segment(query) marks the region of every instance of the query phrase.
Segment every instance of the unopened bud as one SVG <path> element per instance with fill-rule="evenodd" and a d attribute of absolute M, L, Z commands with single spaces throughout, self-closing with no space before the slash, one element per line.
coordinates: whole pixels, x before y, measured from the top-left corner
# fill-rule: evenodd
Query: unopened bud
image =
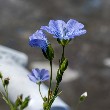
<path fill-rule="evenodd" d="M 10 78 L 9 80 L 9 78 L 5 78 L 4 81 L 4 86 L 7 86 L 9 83 Z"/>
<path fill-rule="evenodd" d="M 28 97 L 26 97 L 24 101 L 23 101 L 21 105 L 20 110 L 22 110 L 27 107 L 30 100 L 30 99 L 29 95 Z"/>
<path fill-rule="evenodd" d="M 16 102 L 15 103 L 16 108 L 17 107 L 22 104 L 22 95 L 20 95 L 19 97 L 18 95 Z"/>
<path fill-rule="evenodd" d="M 84 92 L 80 97 L 80 102 L 82 102 L 86 99 L 87 95 L 87 92 Z"/>
<path fill-rule="evenodd" d="M 45 96 L 43 99 L 44 103 L 45 102 L 47 101 L 47 97 Z"/>
<path fill-rule="evenodd" d="M 54 51 L 50 43 L 47 48 L 46 52 L 42 50 L 43 54 L 47 60 L 48 59 L 50 61 L 52 61 L 54 57 Z"/>

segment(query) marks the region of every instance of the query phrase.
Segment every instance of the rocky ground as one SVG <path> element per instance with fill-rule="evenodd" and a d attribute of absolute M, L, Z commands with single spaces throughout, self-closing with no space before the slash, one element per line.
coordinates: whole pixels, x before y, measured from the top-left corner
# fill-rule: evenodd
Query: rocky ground
<path fill-rule="evenodd" d="M 69 44 L 66 48 L 66 55 L 69 59 L 69 66 L 73 71 L 77 70 L 80 75 L 79 77 L 73 80 L 67 82 L 63 82 L 61 85 L 63 92 L 61 96 L 64 101 L 74 110 L 75 106 L 77 103 L 79 97 L 83 92 L 88 91 L 88 97 L 86 101 L 79 106 L 78 110 L 110 110 L 110 53 L 110 21 L 109 23 L 110 15 L 109 11 L 110 9 L 110 0 L 0 0 L 0 44 L 21 51 L 25 53 L 29 56 L 29 60 L 28 69 L 31 69 L 32 62 L 42 62 L 45 60 L 42 54 L 40 49 L 31 48 L 28 44 L 28 39 L 29 35 L 36 31 L 42 25 L 47 25 L 50 19 L 62 19 L 66 21 L 70 19 L 70 18 L 74 18 L 86 25 L 84 26 L 87 30 L 87 34 L 81 37 L 78 37 Z M 57 44 L 56 40 L 49 36 L 49 40 L 51 41 L 56 53 L 55 56 L 54 63 L 58 65 L 58 58 L 60 57 L 61 49 L 59 45 Z M 8 108 L 5 109 L 6 106 L 0 98 L 0 109 L 4 110 L 8 110 Z"/>

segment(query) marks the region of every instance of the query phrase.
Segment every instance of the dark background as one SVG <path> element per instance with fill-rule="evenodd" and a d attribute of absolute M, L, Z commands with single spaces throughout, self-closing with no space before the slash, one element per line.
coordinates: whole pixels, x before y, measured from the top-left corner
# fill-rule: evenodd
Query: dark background
<path fill-rule="evenodd" d="M 81 37 L 78 37 L 71 42 L 69 46 L 66 47 L 66 55 L 69 60 L 69 67 L 74 70 L 74 69 L 79 71 L 80 75 L 78 79 L 64 83 L 62 83 L 61 87 L 63 91 L 61 96 L 64 101 L 74 110 L 75 107 L 78 101 L 79 96 L 86 91 L 88 92 L 88 97 L 86 101 L 79 106 L 78 110 L 110 110 L 110 0 L 0 0 L 0 44 L 17 50 L 25 53 L 29 56 L 29 60 L 28 69 L 31 69 L 30 64 L 35 61 L 43 61 L 45 60 L 42 54 L 40 49 L 35 49 L 31 48 L 28 44 L 28 40 L 29 36 L 43 25 L 47 25 L 50 19 L 55 19 L 53 20 L 61 19 L 67 22 L 70 18 L 74 19 L 73 18 L 84 24 L 85 24 L 85 29 L 87 30 L 87 34 Z M 56 52 L 56 56 L 54 62 L 54 63 L 58 64 L 57 58 L 59 58 L 61 49 L 57 43 L 56 40 L 49 36 L 49 42 L 50 40 Z M 0 98 L 0 110 L 8 110 L 8 109 L 2 100 Z"/>

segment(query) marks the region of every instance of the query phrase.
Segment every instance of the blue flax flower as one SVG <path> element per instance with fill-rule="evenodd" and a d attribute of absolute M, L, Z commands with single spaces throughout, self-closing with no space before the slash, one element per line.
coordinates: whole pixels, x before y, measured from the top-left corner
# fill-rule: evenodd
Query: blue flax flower
<path fill-rule="evenodd" d="M 48 44 L 47 37 L 46 39 L 44 32 L 43 34 L 42 30 L 39 30 L 37 31 L 32 35 L 29 37 L 29 45 L 33 47 L 39 47 L 43 50 L 46 51 Z"/>
<path fill-rule="evenodd" d="M 49 71 L 44 69 L 41 69 L 41 70 L 37 68 L 34 69 L 33 68 L 31 74 L 28 74 L 29 79 L 33 82 L 36 83 L 40 83 L 49 79 L 50 75 L 49 77 Z"/>
<path fill-rule="evenodd" d="M 65 21 L 59 20 L 54 21 L 56 20 L 50 20 L 49 25 L 50 26 L 42 26 L 41 29 L 47 31 L 49 33 L 55 35 L 52 37 L 57 38 L 61 40 L 64 40 L 62 39 L 67 40 L 68 40 L 77 36 L 78 36 L 82 35 L 86 33 L 86 30 L 82 28 L 84 28 L 84 25 L 73 19 L 70 19 L 67 23 L 63 22 Z"/>

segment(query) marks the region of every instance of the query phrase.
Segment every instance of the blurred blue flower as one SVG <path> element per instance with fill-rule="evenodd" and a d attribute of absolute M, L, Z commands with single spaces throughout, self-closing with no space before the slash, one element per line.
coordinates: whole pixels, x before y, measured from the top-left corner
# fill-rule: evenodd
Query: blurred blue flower
<path fill-rule="evenodd" d="M 49 71 L 44 69 L 41 69 L 41 70 L 37 68 L 34 69 L 33 68 L 31 74 L 28 74 L 29 79 L 33 82 L 38 83 L 40 83 L 49 79 L 50 75 L 49 77 Z"/>
<path fill-rule="evenodd" d="M 34 34 L 29 37 L 29 45 L 33 47 L 40 47 L 42 50 L 46 51 L 48 44 L 48 43 L 47 39 L 45 35 L 42 31 L 43 30 L 37 30 Z"/>
<path fill-rule="evenodd" d="M 49 25 L 50 26 L 41 26 L 41 29 L 47 31 L 49 33 L 55 35 L 52 37 L 57 38 L 61 40 L 63 39 L 68 40 L 77 36 L 78 36 L 82 35 L 86 33 L 86 30 L 82 28 L 84 28 L 84 25 L 73 19 L 70 19 L 67 23 L 63 22 L 65 21 L 59 20 L 54 21 L 56 20 L 50 20 Z"/>

